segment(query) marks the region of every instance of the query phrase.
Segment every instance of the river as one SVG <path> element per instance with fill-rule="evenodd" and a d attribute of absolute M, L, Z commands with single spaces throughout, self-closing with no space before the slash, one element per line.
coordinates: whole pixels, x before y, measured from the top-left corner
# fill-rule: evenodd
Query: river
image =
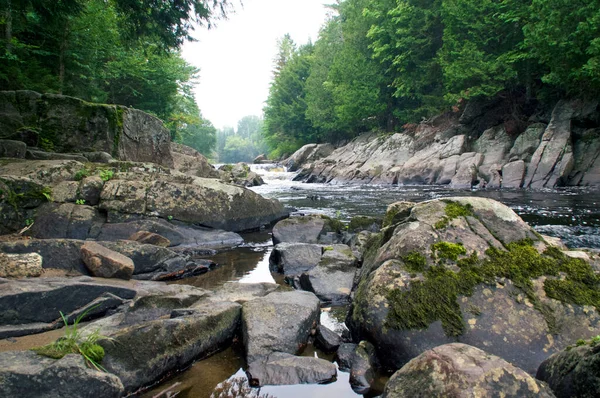
<path fill-rule="evenodd" d="M 394 186 L 307 184 L 293 181 L 294 174 L 274 165 L 252 165 L 252 170 L 262 175 L 267 184 L 251 189 L 264 196 L 277 199 L 300 214 L 323 214 L 346 221 L 356 215 L 377 216 L 382 217 L 388 205 L 397 201 L 419 201 L 452 196 L 477 196 L 495 199 L 509 206 L 540 233 L 561 238 L 571 248 L 600 248 L 600 191 L 584 188 L 570 188 L 540 191 L 518 190 L 454 190 L 441 186 Z M 349 386 L 349 373 L 338 371 L 338 381 L 327 385 L 267 386 L 259 389 L 250 389 L 247 385 L 244 372 L 243 347 L 234 346 L 203 361 L 198 361 L 189 368 L 142 394 L 143 398 L 158 397 L 200 398 L 217 397 L 297 398 L 304 397 L 358 397 Z M 272 249 L 270 230 L 244 234 L 245 243 L 239 247 L 223 251 L 211 257 L 219 266 L 209 273 L 175 282 L 210 289 L 216 288 L 226 283 L 283 282 L 281 278 L 270 273 L 268 259 Z M 345 308 L 326 308 L 322 310 L 321 323 L 340 333 L 345 329 L 344 321 Z M 317 356 L 331 360 L 332 358 L 309 346 L 302 355 Z M 380 388 L 386 380 L 383 375 L 380 380 Z"/>

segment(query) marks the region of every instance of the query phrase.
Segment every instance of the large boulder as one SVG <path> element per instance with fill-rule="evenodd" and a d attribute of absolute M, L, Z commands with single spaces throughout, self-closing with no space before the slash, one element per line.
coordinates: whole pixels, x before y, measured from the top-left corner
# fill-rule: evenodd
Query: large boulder
<path fill-rule="evenodd" d="M 212 178 L 219 178 L 219 173 L 208 161 L 206 157 L 191 147 L 176 143 L 171 142 L 171 150 L 174 163 L 173 168 L 185 174 L 197 177 Z"/>
<path fill-rule="evenodd" d="M 35 239 L 24 239 L 14 241 L 0 242 L 0 251 L 12 254 L 37 254 L 41 256 L 42 260 L 42 266 L 44 270 L 59 270 L 66 275 L 74 276 L 79 275 L 90 275 L 83 262 L 80 254 L 80 250 L 85 241 L 68 239 L 45 239 L 41 240 Z"/>
<path fill-rule="evenodd" d="M 42 239 L 77 239 L 84 240 L 93 235 L 95 230 L 99 230 L 104 222 L 104 219 L 96 208 L 88 205 L 80 205 L 73 203 L 45 203 L 36 209 L 36 215 L 34 224 L 30 231 L 31 236 Z"/>
<path fill-rule="evenodd" d="M 257 360 L 264 360 L 271 352 L 284 352 L 292 354 L 298 353 L 307 343 L 312 330 L 316 330 L 320 312 L 319 300 L 313 293 L 298 291 L 290 292 L 275 292 L 261 298 L 246 302 L 243 306 L 242 325 L 247 362 L 250 364 Z"/>
<path fill-rule="evenodd" d="M 322 384 L 335 381 L 337 374 L 336 366 L 332 363 L 323 359 L 310 357 L 301 357 L 292 355 L 287 353 L 276 352 L 270 354 L 265 362 L 255 361 L 249 365 L 247 372 L 251 386 L 278 385 L 313 384 Z"/>
<path fill-rule="evenodd" d="M 282 163 L 287 167 L 288 171 L 297 171 L 306 164 L 313 162 L 330 155 L 335 149 L 332 144 L 306 144 L 298 150 Z"/>
<path fill-rule="evenodd" d="M 598 295 L 597 278 L 591 266 L 583 260 L 569 258 L 557 249 L 548 247 L 538 234 L 509 208 L 493 200 L 481 198 L 449 198 L 418 203 L 413 207 L 408 218 L 372 239 L 357 281 L 354 300 L 347 322 L 355 338 L 367 340 L 374 344 L 385 367 L 395 370 L 428 349 L 458 340 L 500 356 L 533 374 L 548 355 L 561 349 L 575 339 L 600 334 L 600 317 L 594 307 L 598 303 L 590 298 Z"/>
<path fill-rule="evenodd" d="M 222 165 L 219 169 L 221 175 L 220 177 L 223 181 L 246 187 L 258 186 L 264 184 L 264 182 L 260 176 L 256 173 L 251 171 L 249 166 L 245 163 L 238 163 L 233 165 L 229 164 Z"/>
<path fill-rule="evenodd" d="M 323 254 L 318 264 L 313 268 L 307 271 L 300 276 L 300 286 L 305 290 L 314 292 L 317 297 L 323 302 L 336 305 L 345 304 L 349 301 L 355 275 L 357 263 L 357 260 L 349 246 L 344 245 L 323 246 Z"/>
<path fill-rule="evenodd" d="M 278 243 L 273 249 L 269 258 L 269 262 L 271 271 L 281 273 L 290 278 L 312 269 L 320 262 L 323 249 L 322 245 L 302 243 Z"/>
<path fill-rule="evenodd" d="M 170 133 L 159 119 L 144 112 L 122 106 L 89 103 L 76 98 L 53 94 L 40 94 L 29 91 L 5 91 L 0 94 L 1 109 L 0 116 L 0 129 L 4 134 L 13 135 L 21 128 L 25 127 L 38 131 L 40 145 L 46 149 L 58 152 L 78 152 L 105 151 L 122 160 L 141 161 L 150 161 L 170 167 L 174 166 L 170 148 Z"/>
<path fill-rule="evenodd" d="M 300 243 L 309 243 L 313 244 L 320 243 L 327 243 L 332 239 L 332 235 L 338 234 L 341 230 L 341 223 L 326 216 L 316 215 L 307 216 L 293 217 L 278 222 L 273 228 L 273 241 L 276 245 L 283 242 Z"/>
<path fill-rule="evenodd" d="M 6 140 L 0 139 L 0 158 L 6 157 L 15 158 L 24 158 L 26 153 L 27 145 L 23 142 L 12 140 Z"/>
<path fill-rule="evenodd" d="M 579 340 L 575 346 L 570 346 L 566 349 L 551 356 L 543 362 L 538 369 L 536 377 L 548 383 L 558 398 L 588 398 L 600 396 L 600 338 L 596 337 L 590 341 Z"/>
<path fill-rule="evenodd" d="M 124 392 L 123 385 L 118 377 L 112 374 L 90 368 L 82 356 L 77 354 L 70 354 L 58 360 L 48 358 L 38 355 L 31 351 L 11 351 L 0 353 L 0 396 L 7 397 L 36 398 L 95 398 L 99 397 L 114 398 L 120 398 Z"/>
<path fill-rule="evenodd" d="M 545 383 L 538 381 L 530 375 L 501 358 L 465 344 L 454 343 L 437 347 L 423 353 L 408 363 L 394 374 L 387 383 L 382 398 L 408 398 L 420 396 L 437 397 L 454 397 L 459 398 L 476 397 L 487 398 L 496 397 L 529 398 L 540 397 L 551 398 L 555 396 Z"/>

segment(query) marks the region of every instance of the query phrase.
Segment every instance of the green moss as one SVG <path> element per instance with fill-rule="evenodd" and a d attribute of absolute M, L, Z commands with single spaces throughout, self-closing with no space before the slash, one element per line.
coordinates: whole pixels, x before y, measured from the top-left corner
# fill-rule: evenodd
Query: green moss
<path fill-rule="evenodd" d="M 421 254 L 417 252 L 411 252 L 402 258 L 407 270 L 413 273 L 421 273 L 425 271 L 427 265 L 427 261 L 426 257 Z"/>
<path fill-rule="evenodd" d="M 507 244 L 506 251 L 495 248 L 491 248 L 486 251 L 487 258 L 480 261 L 475 253 L 456 262 L 460 270 L 456 272 L 451 271 L 440 265 L 431 267 L 424 272 L 424 280 L 413 282 L 410 290 L 394 289 L 387 296 L 390 308 L 386 322 L 389 327 L 400 329 L 427 328 L 433 321 L 440 320 L 447 336 L 455 336 L 461 334 L 464 329 L 461 312 L 457 301 L 459 296 L 471 296 L 474 288 L 483 283 L 494 285 L 498 277 L 510 279 L 517 288 L 521 290 L 533 305 L 543 316 L 551 333 L 557 333 L 557 323 L 552 309 L 541 302 L 534 292 L 532 280 L 544 276 L 553 276 L 564 275 L 563 279 L 548 278 L 545 282 L 544 289 L 548 297 L 554 298 L 562 302 L 580 305 L 591 305 L 600 311 L 600 280 L 589 264 L 582 260 L 569 258 L 556 249 L 550 248 L 540 255 L 529 240 Z M 467 252 L 462 245 L 440 242 L 431 247 L 441 259 L 455 259 Z"/>
<path fill-rule="evenodd" d="M 445 201 L 446 205 L 445 210 L 445 216 L 440 219 L 434 226 L 437 229 L 442 229 L 447 227 L 450 221 L 456 218 L 461 217 L 473 216 L 473 208 L 471 204 L 463 205 L 457 202 L 449 201 Z"/>
<path fill-rule="evenodd" d="M 74 180 L 76 181 L 80 181 L 84 178 L 88 177 L 90 175 L 90 171 L 88 169 L 84 168 L 77 171 L 74 176 Z"/>
<path fill-rule="evenodd" d="M 431 248 L 434 259 L 457 261 L 459 256 L 466 254 L 466 250 L 462 243 L 453 243 L 442 241 L 431 245 Z"/>
<path fill-rule="evenodd" d="M 220 167 L 221 171 L 232 172 L 234 166 L 230 164 L 226 164 Z"/>
<path fill-rule="evenodd" d="M 340 220 L 339 219 L 335 219 L 325 215 L 321 215 L 322 219 L 326 220 L 326 225 L 330 231 L 338 233 L 340 233 L 346 229 L 346 227 L 344 223 Z"/>
<path fill-rule="evenodd" d="M 349 231 L 353 232 L 357 232 L 369 229 L 372 225 L 377 224 L 379 228 L 381 225 L 381 221 L 376 219 L 377 218 L 362 216 L 354 216 L 350 221 L 348 227 Z"/>
<path fill-rule="evenodd" d="M 335 249 L 331 246 L 326 246 L 324 247 L 323 248 L 323 252 L 329 251 L 333 251 Z"/>

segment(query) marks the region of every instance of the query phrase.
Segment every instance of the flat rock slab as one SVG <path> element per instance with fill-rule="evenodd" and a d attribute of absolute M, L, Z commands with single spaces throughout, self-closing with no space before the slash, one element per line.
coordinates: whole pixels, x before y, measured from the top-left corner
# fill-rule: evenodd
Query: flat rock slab
<path fill-rule="evenodd" d="M 120 398 L 124 392 L 123 385 L 117 376 L 89 368 L 86 364 L 82 356 L 74 354 L 68 355 L 59 360 L 55 360 L 38 355 L 31 351 L 12 351 L 0 353 L 0 396 L 5 397 L 36 398 L 96 398 L 100 397 L 113 398 Z"/>
<path fill-rule="evenodd" d="M 418 396 L 439 397 L 450 396 L 464 398 L 477 396 L 482 398 L 503 396 L 517 398 L 531 397 L 550 398 L 555 396 L 546 384 L 537 380 L 521 369 L 516 367 L 499 357 L 487 353 L 477 348 L 468 345 L 457 343 L 453 343 L 440 346 L 423 353 L 409 362 L 392 376 L 386 386 L 382 398 L 410 398 Z"/>
<path fill-rule="evenodd" d="M 283 242 L 318 243 L 320 237 L 324 232 L 327 220 L 319 216 L 305 216 L 301 217 L 293 217 L 278 222 L 273 228 L 273 243 L 278 244 Z"/>
<path fill-rule="evenodd" d="M 117 375 L 123 383 L 126 392 L 130 393 L 159 379 L 168 373 L 185 367 L 194 360 L 211 354 L 231 343 L 238 327 L 241 313 L 241 305 L 229 302 L 220 302 L 191 310 L 173 311 L 170 319 L 159 319 L 127 326 L 126 314 L 117 314 L 86 326 L 85 330 L 91 332 L 99 328 L 101 334 L 111 338 L 99 342 L 105 348 L 105 357 L 102 364 L 110 372 Z"/>
<path fill-rule="evenodd" d="M 309 270 L 315 267 L 321 259 L 322 251 L 322 245 L 302 243 L 288 243 L 280 243 L 276 245 L 271 253 L 269 260 L 270 268 L 273 272 L 281 273 L 289 277 L 293 277 Z"/>
<path fill-rule="evenodd" d="M 147 244 L 151 244 L 156 246 L 165 247 L 169 247 L 171 244 L 170 240 L 158 234 L 152 232 L 146 231 L 139 231 L 128 237 L 128 240 L 136 241 L 140 243 Z"/>
<path fill-rule="evenodd" d="M 13 325 L 35 323 L 51 323 L 60 319 L 59 311 L 68 314 L 86 305 L 106 293 L 110 293 L 122 299 L 132 299 L 136 294 L 136 290 L 125 286 L 104 283 L 100 280 L 94 280 L 90 278 L 37 278 L 33 280 L 0 280 L 0 325 Z"/>
<path fill-rule="evenodd" d="M 335 381 L 337 376 L 337 372 L 335 364 L 319 358 L 309 357 L 299 357 L 286 353 L 274 352 L 265 361 L 259 360 L 254 362 L 249 365 L 247 372 L 251 386 L 278 385 L 315 384 L 322 384 Z"/>
<path fill-rule="evenodd" d="M 227 301 L 236 302 L 242 304 L 260 297 L 263 297 L 279 289 L 279 285 L 274 283 L 245 283 L 231 282 L 225 284 L 220 288 L 214 292 L 214 294 L 210 299 L 214 301 Z"/>
<path fill-rule="evenodd" d="M 82 259 L 93 276 L 109 278 L 131 279 L 135 268 L 132 259 L 115 251 L 109 249 L 95 242 L 86 242 L 81 249 Z"/>
<path fill-rule="evenodd" d="M 247 363 L 263 358 L 273 352 L 286 352 L 294 355 L 307 344 L 309 336 L 318 323 L 320 311 L 319 299 L 313 293 L 298 291 L 289 292 L 275 292 L 263 297 L 247 302 L 243 306 L 242 327 L 247 358 Z"/>

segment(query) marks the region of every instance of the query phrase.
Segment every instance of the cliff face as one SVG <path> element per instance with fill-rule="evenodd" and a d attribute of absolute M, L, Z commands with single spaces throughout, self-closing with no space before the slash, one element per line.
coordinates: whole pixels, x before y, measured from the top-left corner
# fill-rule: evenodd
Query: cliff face
<path fill-rule="evenodd" d="M 600 111 L 597 102 L 572 100 L 559 102 L 549 114 L 538 113 L 516 127 L 513 121 L 506 117 L 506 109 L 500 104 L 468 104 L 462 113 L 449 113 L 412 126 L 405 126 L 404 132 L 387 135 L 371 133 L 362 135 L 324 158 L 304 165 L 297 179 L 309 182 L 396 184 L 442 184 L 457 188 L 469 188 L 473 186 L 500 188 L 551 188 L 559 186 L 600 186 Z"/>
<path fill-rule="evenodd" d="M 30 91 L 0 91 L 0 138 L 13 139 L 27 142 L 28 146 L 56 152 L 72 152 L 101 151 L 109 153 L 120 160 L 157 163 L 167 167 L 173 167 L 173 160 L 170 150 L 170 133 L 159 119 L 142 111 L 121 106 L 89 103 L 79 99 L 62 95 L 42 94 Z"/>

